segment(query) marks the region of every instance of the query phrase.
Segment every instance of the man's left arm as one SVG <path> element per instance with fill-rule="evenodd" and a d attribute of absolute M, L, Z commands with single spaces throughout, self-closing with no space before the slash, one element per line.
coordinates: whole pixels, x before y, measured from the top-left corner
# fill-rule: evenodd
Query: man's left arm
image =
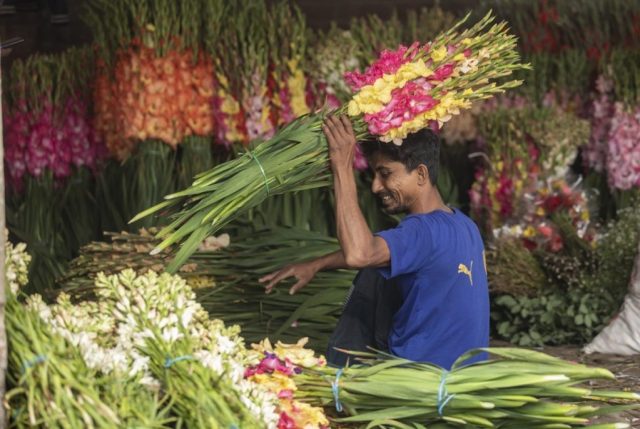
<path fill-rule="evenodd" d="M 384 239 L 373 235 L 358 204 L 357 189 L 352 168 L 356 147 L 356 138 L 350 120 L 345 116 L 337 117 L 328 117 L 323 126 L 323 130 L 327 138 L 334 181 L 334 189 L 336 201 L 336 217 L 338 238 L 348 266 L 356 268 L 388 266 L 390 261 L 390 250 Z"/>

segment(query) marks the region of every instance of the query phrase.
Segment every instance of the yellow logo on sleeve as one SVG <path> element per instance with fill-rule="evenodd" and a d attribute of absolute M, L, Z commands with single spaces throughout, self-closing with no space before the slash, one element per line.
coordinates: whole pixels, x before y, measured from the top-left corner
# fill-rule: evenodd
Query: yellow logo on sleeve
<path fill-rule="evenodd" d="M 464 264 L 459 264 L 458 269 L 458 274 L 464 274 L 468 276 L 470 281 L 470 283 L 473 287 L 472 271 L 471 271 L 473 267 L 473 261 L 471 261 L 470 268 L 469 268 Z"/>

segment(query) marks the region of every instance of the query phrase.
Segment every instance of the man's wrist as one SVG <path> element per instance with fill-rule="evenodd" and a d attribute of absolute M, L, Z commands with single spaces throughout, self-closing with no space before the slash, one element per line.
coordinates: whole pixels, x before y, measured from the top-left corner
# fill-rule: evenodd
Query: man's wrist
<path fill-rule="evenodd" d="M 353 179 L 353 168 L 350 163 L 342 162 L 332 162 L 331 165 L 334 178 L 338 181 L 346 179 Z"/>

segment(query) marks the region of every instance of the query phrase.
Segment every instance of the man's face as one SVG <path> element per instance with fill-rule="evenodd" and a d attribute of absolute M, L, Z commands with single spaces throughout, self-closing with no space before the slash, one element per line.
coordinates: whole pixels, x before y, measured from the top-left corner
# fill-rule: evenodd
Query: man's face
<path fill-rule="evenodd" d="M 372 186 L 372 191 L 381 201 L 384 211 L 390 214 L 410 213 L 417 200 L 420 191 L 419 179 L 417 169 L 409 172 L 402 163 L 396 161 L 392 161 L 382 155 L 376 153 L 369 160 L 370 165 L 374 175 Z"/>

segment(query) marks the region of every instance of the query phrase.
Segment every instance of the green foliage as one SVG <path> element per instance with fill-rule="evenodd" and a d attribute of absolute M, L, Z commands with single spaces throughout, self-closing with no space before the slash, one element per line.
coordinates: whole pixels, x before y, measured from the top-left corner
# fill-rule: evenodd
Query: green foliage
<path fill-rule="evenodd" d="M 607 226 L 595 249 L 588 248 L 572 239 L 561 219 L 554 219 L 563 232 L 565 243 L 565 251 L 559 255 L 540 251 L 534 255 L 546 274 L 546 283 L 543 289 L 534 296 L 508 295 L 496 296 L 492 301 L 492 322 L 495 335 L 518 345 L 525 346 L 548 344 L 581 344 L 590 340 L 598 333 L 620 306 L 626 293 L 640 238 L 640 205 L 637 200 L 630 208 L 619 212 L 619 218 Z"/>
<path fill-rule="evenodd" d="M 529 297 L 503 295 L 493 299 L 492 321 L 495 332 L 498 336 L 520 346 L 530 346 L 546 344 L 581 344 L 593 338 L 602 328 L 619 302 L 613 298 L 611 291 L 605 287 L 594 287 L 588 286 L 584 288 L 576 288 L 569 290 L 549 288 L 537 296 Z"/>

